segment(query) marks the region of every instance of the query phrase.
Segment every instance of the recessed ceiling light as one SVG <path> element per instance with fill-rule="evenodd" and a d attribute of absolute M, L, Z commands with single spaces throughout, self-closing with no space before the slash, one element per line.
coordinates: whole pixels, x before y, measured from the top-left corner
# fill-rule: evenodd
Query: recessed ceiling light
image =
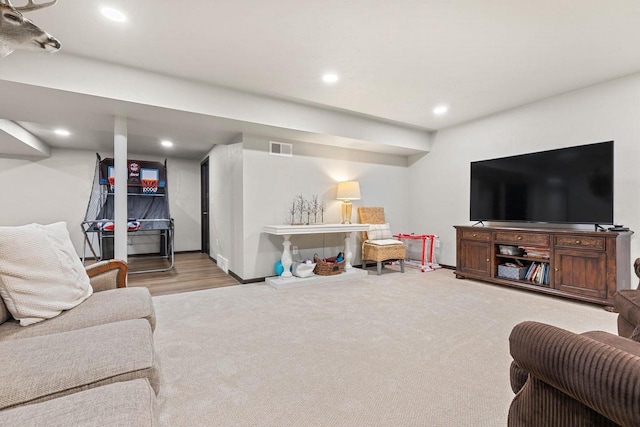
<path fill-rule="evenodd" d="M 333 73 L 328 73 L 323 75 L 322 80 L 326 83 L 333 83 L 337 82 L 339 78 L 338 75 L 337 75 Z"/>
<path fill-rule="evenodd" d="M 55 129 L 54 132 L 56 135 L 66 137 L 66 136 L 70 136 L 71 133 L 68 130 L 64 129 Z"/>
<path fill-rule="evenodd" d="M 107 18 L 113 21 L 118 22 L 123 22 L 127 20 L 127 18 L 125 14 L 119 10 L 112 8 L 108 7 L 104 7 L 101 9 L 101 13 Z"/>
<path fill-rule="evenodd" d="M 173 146 L 173 142 L 168 140 L 162 140 L 161 143 L 162 146 L 167 147 L 171 147 Z"/>
<path fill-rule="evenodd" d="M 448 107 L 445 105 L 442 105 L 438 106 L 433 109 L 433 113 L 437 115 L 441 115 L 446 113 L 448 111 Z"/>

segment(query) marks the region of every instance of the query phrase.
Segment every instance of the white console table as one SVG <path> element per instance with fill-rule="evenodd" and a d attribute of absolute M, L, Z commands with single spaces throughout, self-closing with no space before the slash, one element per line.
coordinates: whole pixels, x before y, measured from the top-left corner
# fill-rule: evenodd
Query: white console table
<path fill-rule="evenodd" d="M 274 279 L 268 278 L 267 283 L 277 288 L 281 287 L 286 284 L 291 286 L 286 287 L 300 286 L 304 283 L 318 283 L 319 276 L 301 279 L 293 277 L 290 268 L 292 264 L 291 245 L 291 236 L 305 234 L 319 234 L 344 233 L 345 251 L 344 249 L 345 265 L 345 273 L 335 276 L 326 276 L 327 279 L 332 278 L 339 278 L 336 276 L 350 276 L 359 275 L 360 271 L 364 274 L 368 274 L 363 270 L 356 271 L 352 268 L 351 262 L 353 255 L 351 247 L 351 240 L 354 232 L 361 231 L 366 231 L 370 228 L 368 224 L 321 224 L 319 225 L 268 225 L 264 226 L 263 232 L 270 234 L 283 236 L 283 251 L 281 260 L 284 270 L 283 274 L 278 278 Z M 301 283 L 294 286 L 294 281 Z"/>

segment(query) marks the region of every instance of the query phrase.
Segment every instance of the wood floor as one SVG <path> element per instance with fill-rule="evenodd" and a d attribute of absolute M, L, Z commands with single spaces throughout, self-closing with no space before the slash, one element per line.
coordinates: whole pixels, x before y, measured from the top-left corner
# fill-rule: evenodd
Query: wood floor
<path fill-rule="evenodd" d="M 240 284 L 234 278 L 224 273 L 206 254 L 198 253 L 185 253 L 183 254 L 176 254 L 174 268 L 165 272 L 134 274 L 128 274 L 128 286 L 146 286 L 152 295 L 163 295 L 207 289 L 229 286 Z M 130 271 L 164 268 L 170 264 L 163 258 L 129 257 L 128 263 Z"/>

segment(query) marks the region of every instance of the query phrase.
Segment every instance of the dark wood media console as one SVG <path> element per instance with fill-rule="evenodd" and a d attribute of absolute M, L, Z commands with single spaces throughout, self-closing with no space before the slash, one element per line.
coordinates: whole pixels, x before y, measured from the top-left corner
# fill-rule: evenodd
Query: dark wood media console
<path fill-rule="evenodd" d="M 631 265 L 630 254 L 630 237 L 633 232 L 602 232 L 561 229 L 533 229 L 455 226 L 457 234 L 457 257 L 455 274 L 457 278 L 472 278 L 496 284 L 509 286 L 598 304 L 608 307 L 613 307 L 613 297 L 617 290 L 630 288 Z M 515 267 L 505 267 L 506 264 L 516 265 L 516 269 L 528 270 L 532 263 L 542 266 L 542 274 L 538 275 L 537 283 L 531 280 L 505 277 L 505 271 Z M 537 255 L 533 256 L 526 255 L 527 250 Z"/>

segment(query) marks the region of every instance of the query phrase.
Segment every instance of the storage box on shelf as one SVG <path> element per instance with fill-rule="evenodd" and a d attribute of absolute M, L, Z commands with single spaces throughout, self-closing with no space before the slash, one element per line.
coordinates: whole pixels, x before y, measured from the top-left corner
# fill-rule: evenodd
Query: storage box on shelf
<path fill-rule="evenodd" d="M 498 265 L 498 277 L 503 278 L 521 280 L 525 279 L 528 269 L 528 267 L 520 266 Z"/>
<path fill-rule="evenodd" d="M 557 229 L 531 229 L 457 226 L 457 248 L 456 277 L 461 278 L 472 278 L 503 285 L 527 289 L 608 306 L 613 306 L 613 297 L 617 290 L 630 288 L 630 232 L 603 232 Z M 516 270 L 506 268 L 508 263 L 517 265 Z M 527 268 L 524 278 L 519 267 Z"/>

